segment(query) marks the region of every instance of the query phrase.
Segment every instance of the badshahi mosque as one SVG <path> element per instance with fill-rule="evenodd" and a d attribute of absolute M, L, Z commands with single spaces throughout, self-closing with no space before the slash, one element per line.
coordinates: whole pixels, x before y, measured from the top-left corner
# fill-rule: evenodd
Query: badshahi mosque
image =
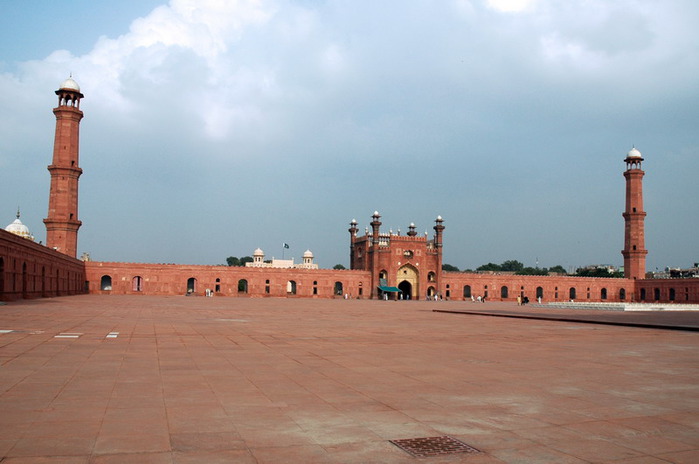
<path fill-rule="evenodd" d="M 83 114 L 79 104 L 84 97 L 77 82 L 68 77 L 55 92 L 59 100 L 53 111 L 56 121 L 53 157 L 49 166 L 50 184 L 45 244 L 37 243 L 29 230 L 20 220 L 20 210 L 5 230 L 0 229 L 0 301 L 82 294 L 121 294 L 246 297 L 391 299 L 396 300 L 434 299 L 515 301 L 522 298 L 552 302 L 560 301 L 597 302 L 699 303 L 699 279 L 646 279 L 646 254 L 644 232 L 645 212 L 643 206 L 643 155 L 634 147 L 624 158 L 626 190 L 624 217 L 624 278 L 594 278 L 553 275 L 539 276 L 450 272 L 442 271 L 442 258 L 445 235 L 444 219 L 437 216 L 432 227 L 433 234 L 417 234 L 415 224 L 410 224 L 405 234 L 382 230 L 381 216 L 377 210 L 363 228 L 355 219 L 349 223 L 349 270 L 320 269 L 313 261 L 313 253 L 309 250 L 304 253 L 302 263 L 285 260 L 266 261 L 262 249 L 255 250 L 252 263 L 240 267 L 175 264 L 101 262 L 77 257 L 78 232 L 82 223 L 78 215 L 78 187 L 82 170 L 79 166 L 79 129 Z"/>

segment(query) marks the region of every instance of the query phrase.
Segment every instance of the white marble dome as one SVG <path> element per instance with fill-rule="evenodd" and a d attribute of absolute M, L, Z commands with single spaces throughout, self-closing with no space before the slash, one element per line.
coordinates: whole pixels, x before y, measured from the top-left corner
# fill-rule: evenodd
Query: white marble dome
<path fill-rule="evenodd" d="M 253 256 L 264 256 L 264 253 L 262 249 L 258 248 L 253 252 Z"/>
<path fill-rule="evenodd" d="M 22 223 L 20 219 L 20 214 L 18 210 L 17 215 L 15 220 L 5 228 L 6 231 L 19 236 L 27 239 L 34 240 L 33 236 L 30 232 L 28 227 Z"/>
<path fill-rule="evenodd" d="M 76 81 L 70 77 L 67 79 L 61 84 L 60 89 L 64 89 L 71 90 L 78 92 L 80 92 L 80 88 Z"/>
<path fill-rule="evenodd" d="M 314 257 L 313 253 L 309 250 L 306 250 L 303 255 L 303 258 L 312 258 Z"/>
<path fill-rule="evenodd" d="M 640 151 L 634 147 L 627 153 L 627 157 L 630 158 L 642 158 L 642 155 Z"/>

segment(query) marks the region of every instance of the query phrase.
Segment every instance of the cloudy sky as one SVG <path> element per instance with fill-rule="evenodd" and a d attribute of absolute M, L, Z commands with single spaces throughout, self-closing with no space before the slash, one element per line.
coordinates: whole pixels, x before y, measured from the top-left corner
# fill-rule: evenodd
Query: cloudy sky
<path fill-rule="evenodd" d="M 310 248 L 323 268 L 348 263 L 348 223 L 356 217 L 362 231 L 378 209 L 385 228 L 406 232 L 410 221 L 431 234 L 437 214 L 446 220 L 444 260 L 462 269 L 515 258 L 530 266 L 622 264 L 625 154 L 634 145 L 644 154 L 647 267 L 688 266 L 699 260 L 699 205 L 697 185 L 699 163 L 699 4 L 693 0 L 443 0 L 439 1 L 239 0 L 122 0 L 117 8 L 92 0 L 35 0 L 5 3 L 0 21 L 0 223 L 10 224 L 19 205 L 24 223 L 43 241 L 55 120 L 56 88 L 71 73 L 82 89 L 80 211 L 79 253 L 90 252 L 94 260 L 220 264 L 229 256 L 246 256 L 260 246 L 268 257 L 282 257 L 282 242 L 291 244 L 284 257 L 298 260 Z"/>

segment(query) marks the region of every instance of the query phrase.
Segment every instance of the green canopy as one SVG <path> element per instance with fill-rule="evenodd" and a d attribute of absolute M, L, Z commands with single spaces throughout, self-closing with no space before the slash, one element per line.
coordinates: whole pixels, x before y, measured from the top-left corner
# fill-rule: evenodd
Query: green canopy
<path fill-rule="evenodd" d="M 379 290 L 390 293 L 391 292 L 402 292 L 399 288 L 395 287 L 385 286 L 378 286 Z"/>

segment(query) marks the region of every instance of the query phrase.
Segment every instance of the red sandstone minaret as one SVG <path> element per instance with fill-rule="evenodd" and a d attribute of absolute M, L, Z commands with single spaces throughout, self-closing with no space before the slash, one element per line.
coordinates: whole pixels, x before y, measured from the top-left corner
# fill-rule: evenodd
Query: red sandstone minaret
<path fill-rule="evenodd" d="M 379 251 L 380 247 L 380 227 L 382 224 L 380 220 L 381 217 L 376 210 L 372 216 L 372 221 L 370 224 L 372 228 L 372 236 L 370 240 L 371 246 L 369 249 L 369 268 L 372 273 L 372 287 L 371 298 L 377 298 L 378 294 L 377 290 L 378 286 L 382 285 L 380 276 L 381 274 L 379 267 L 380 263 Z"/>
<path fill-rule="evenodd" d="M 350 269 L 355 269 L 356 264 L 355 261 L 355 248 L 354 243 L 356 239 L 358 230 L 357 223 L 356 219 L 353 219 L 350 224 L 350 228 L 348 230 L 350 234 Z"/>
<path fill-rule="evenodd" d="M 46 245 L 60 252 L 73 257 L 77 257 L 77 234 L 82 222 L 78 220 L 78 180 L 83 171 L 78 167 L 79 151 L 79 125 L 84 113 L 79 109 L 80 99 L 84 97 L 77 83 L 71 77 L 65 80 L 56 92 L 58 96 L 58 106 L 53 109 L 56 119 L 56 125 L 53 156 L 53 162 L 48 167 L 51 177 L 48 217 L 44 221 L 47 230 Z"/>
<path fill-rule="evenodd" d="M 629 151 L 625 160 L 627 170 L 623 173 L 626 180 L 626 208 L 623 214 L 625 221 L 625 240 L 622 254 L 624 258 L 624 272 L 626 278 L 635 279 L 645 279 L 645 264 L 647 252 L 644 243 L 644 221 L 646 214 L 643 210 L 643 198 L 642 179 L 645 172 L 640 168 L 643 160 L 641 153 L 634 147 Z"/>

